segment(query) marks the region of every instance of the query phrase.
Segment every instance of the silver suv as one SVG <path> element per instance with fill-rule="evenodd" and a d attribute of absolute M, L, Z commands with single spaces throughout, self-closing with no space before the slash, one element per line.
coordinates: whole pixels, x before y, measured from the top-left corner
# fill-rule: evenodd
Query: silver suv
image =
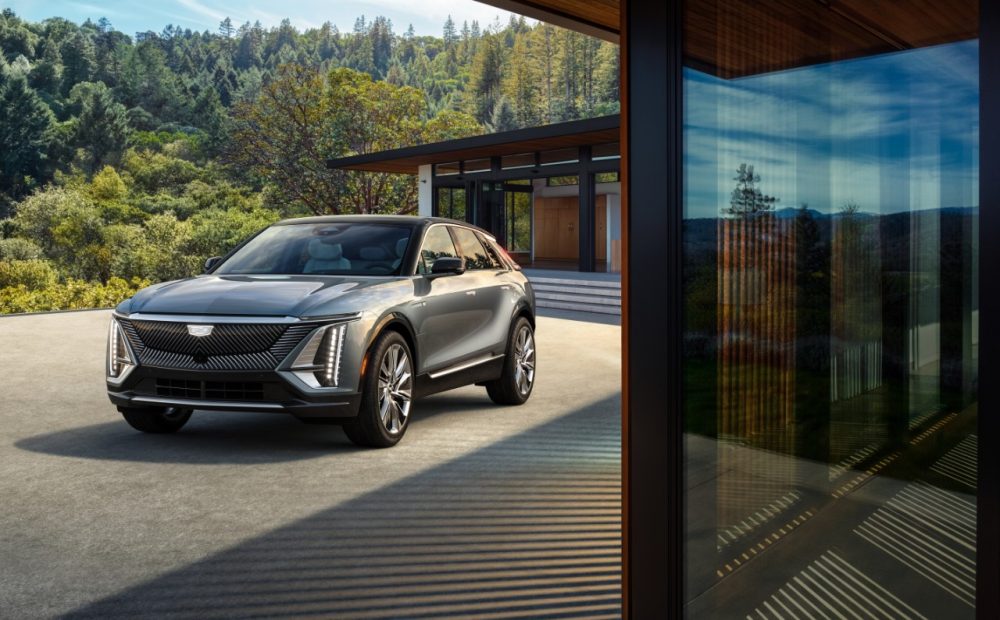
<path fill-rule="evenodd" d="M 332 216 L 286 220 L 260 231 L 226 256 L 207 260 L 205 275 L 149 286 L 118 306 L 111 321 L 107 351 L 107 392 L 130 426 L 145 432 L 167 433 L 179 430 L 196 410 L 285 412 L 309 423 L 340 424 L 353 443 L 376 447 L 394 446 L 407 430 L 414 398 L 470 384 L 482 385 L 497 404 L 518 405 L 529 399 L 535 380 L 535 300 L 529 281 L 488 232 L 453 220 L 399 216 Z"/>

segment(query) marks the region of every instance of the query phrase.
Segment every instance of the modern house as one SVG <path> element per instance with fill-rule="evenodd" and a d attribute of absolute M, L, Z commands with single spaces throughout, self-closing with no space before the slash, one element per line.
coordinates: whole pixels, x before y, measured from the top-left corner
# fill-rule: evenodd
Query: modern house
<path fill-rule="evenodd" d="M 329 167 L 376 172 L 406 173 L 419 176 L 419 213 L 468 221 L 493 232 L 511 255 L 524 266 L 548 269 L 620 272 L 621 254 L 620 123 L 617 115 L 453 140 L 332 160 Z"/>
<path fill-rule="evenodd" d="M 484 0 L 490 4 L 621 44 L 622 115 L 340 160 L 334 165 L 420 174 L 421 211 L 464 218 L 489 228 L 526 264 L 561 264 L 585 271 L 617 269 L 619 251 L 622 276 L 624 609 L 631 618 L 1000 617 L 1000 453 L 978 443 L 998 436 L 1000 333 L 979 327 L 1000 320 L 1000 297 L 989 270 L 1000 263 L 1000 177 L 992 172 L 1000 157 L 1000 3 L 977 0 L 594 0 Z"/>

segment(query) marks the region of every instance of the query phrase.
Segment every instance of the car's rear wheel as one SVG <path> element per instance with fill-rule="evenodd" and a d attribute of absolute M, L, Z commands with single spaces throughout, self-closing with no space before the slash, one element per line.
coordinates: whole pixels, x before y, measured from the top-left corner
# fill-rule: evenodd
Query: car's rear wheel
<path fill-rule="evenodd" d="M 119 411 L 130 426 L 142 432 L 160 434 L 176 432 L 182 428 L 190 418 L 193 412 L 191 409 L 154 407 L 132 408 L 119 407 Z"/>
<path fill-rule="evenodd" d="M 501 377 L 485 384 L 489 396 L 495 403 L 505 405 L 520 405 L 527 401 L 532 391 L 535 378 L 536 356 L 534 336 L 532 326 L 526 318 L 522 317 L 515 322 L 510 334 Z"/>
<path fill-rule="evenodd" d="M 398 443 L 408 428 L 414 383 L 412 355 L 406 341 L 397 331 L 382 332 L 370 350 L 358 416 L 355 420 L 344 425 L 344 430 L 350 440 L 357 445 L 372 447 L 389 447 Z"/>

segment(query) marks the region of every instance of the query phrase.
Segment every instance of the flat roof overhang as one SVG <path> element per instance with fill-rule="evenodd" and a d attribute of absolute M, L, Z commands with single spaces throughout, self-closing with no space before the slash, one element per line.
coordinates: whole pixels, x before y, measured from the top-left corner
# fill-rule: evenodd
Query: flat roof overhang
<path fill-rule="evenodd" d="M 688 3 L 684 41 L 686 64 L 698 70 L 728 79 L 828 62 L 972 39 L 978 36 L 979 0 L 897 0 L 889 1 L 855 0 L 709 0 Z M 483 3 L 617 43 L 620 37 L 621 0 L 478 0 Z M 790 31 L 792 36 L 772 37 L 756 34 Z"/>
<path fill-rule="evenodd" d="M 327 167 L 332 168 L 374 172 L 417 174 L 419 166 L 502 156 L 541 152 L 560 149 L 617 142 L 620 136 L 620 119 L 618 115 L 606 116 L 452 140 L 328 160 Z"/>

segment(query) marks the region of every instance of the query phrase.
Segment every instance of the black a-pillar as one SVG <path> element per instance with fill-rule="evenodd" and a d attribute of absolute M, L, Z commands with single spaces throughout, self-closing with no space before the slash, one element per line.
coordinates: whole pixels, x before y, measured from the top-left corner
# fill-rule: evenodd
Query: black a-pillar
<path fill-rule="evenodd" d="M 579 227 L 579 271 L 584 272 L 592 272 L 596 270 L 596 177 L 591 168 L 592 153 L 590 145 L 579 148 Z"/>

